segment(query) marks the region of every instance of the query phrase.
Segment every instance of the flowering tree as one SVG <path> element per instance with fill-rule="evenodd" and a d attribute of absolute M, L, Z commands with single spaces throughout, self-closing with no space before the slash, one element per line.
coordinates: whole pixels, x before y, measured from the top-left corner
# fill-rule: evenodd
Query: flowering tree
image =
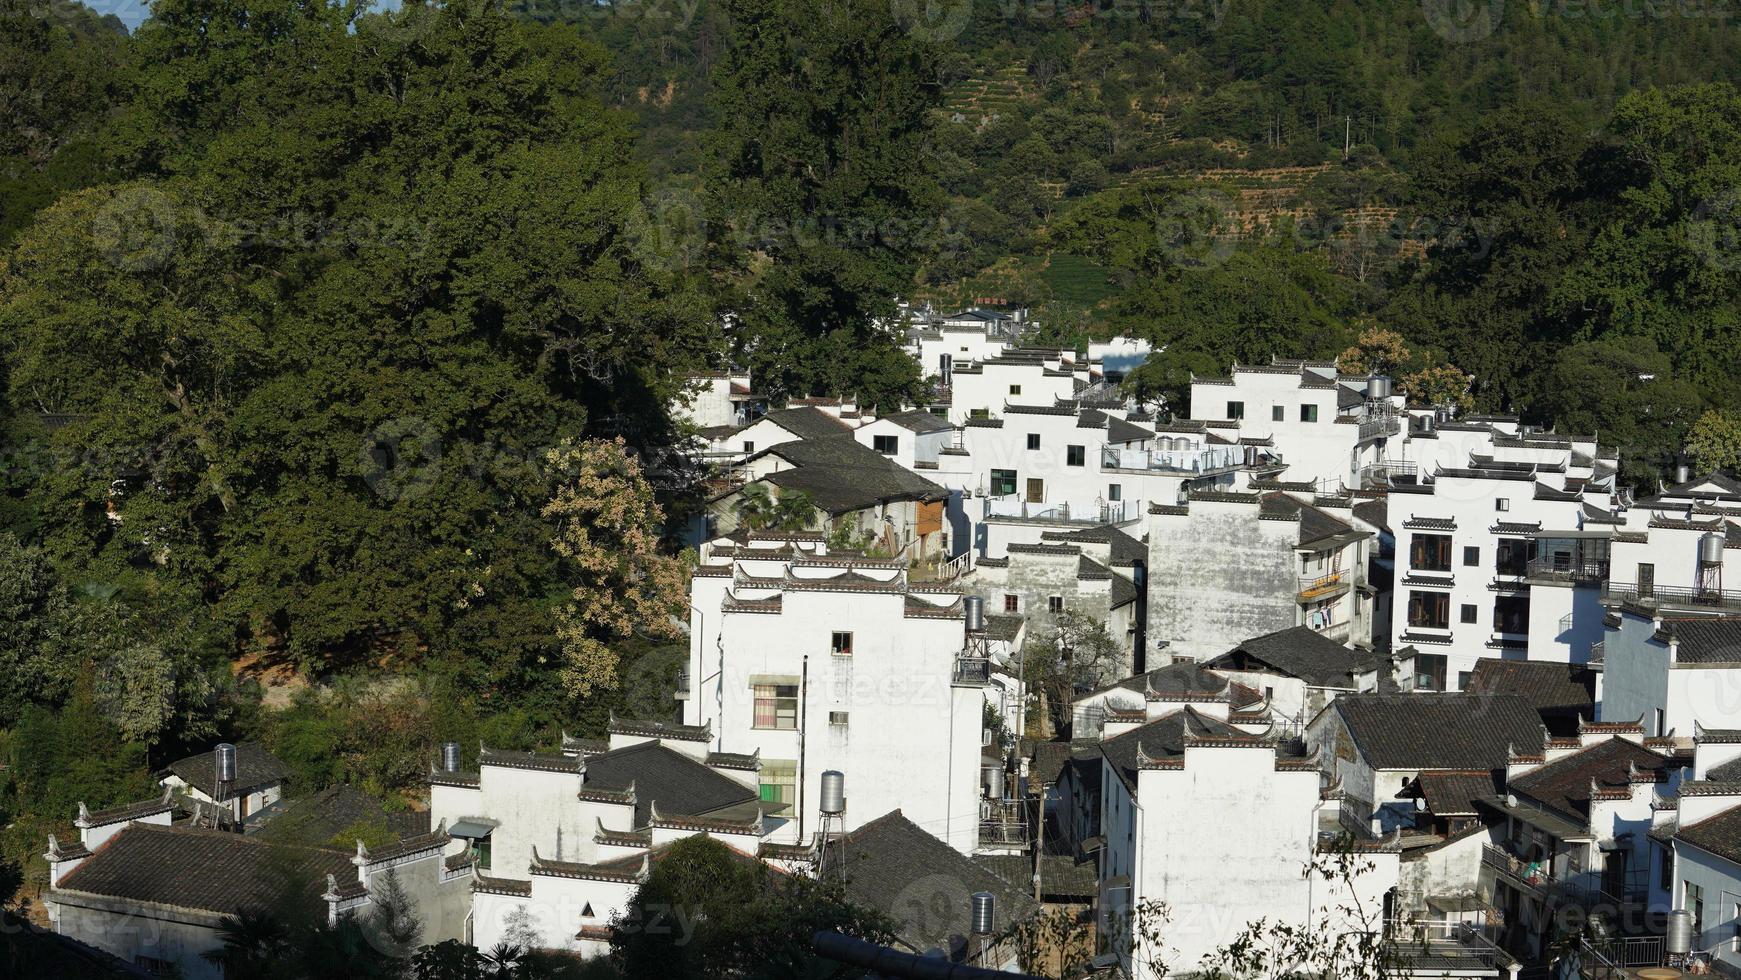
<path fill-rule="evenodd" d="M 617 686 L 618 655 L 610 645 L 637 632 L 659 638 L 676 638 L 676 619 L 685 604 L 686 579 L 683 563 L 660 550 L 658 528 L 663 516 L 637 461 L 627 453 L 623 439 L 566 441 L 546 453 L 545 460 L 558 478 L 557 490 L 541 512 L 556 522 L 557 532 L 551 543 L 575 581 L 568 601 L 558 612 L 558 635 L 562 649 L 561 679 L 567 692 L 576 697 Z"/>

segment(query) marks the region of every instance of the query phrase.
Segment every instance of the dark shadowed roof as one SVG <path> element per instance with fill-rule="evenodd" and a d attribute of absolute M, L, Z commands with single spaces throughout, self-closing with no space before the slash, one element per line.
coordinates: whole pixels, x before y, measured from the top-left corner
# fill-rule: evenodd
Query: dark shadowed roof
<path fill-rule="evenodd" d="M 831 414 L 811 406 L 775 410 L 767 413 L 762 418 L 802 439 L 828 438 L 832 436 L 851 435 L 851 427 Z"/>
<path fill-rule="evenodd" d="M 860 827 L 842 840 L 847 896 L 854 903 L 889 914 L 896 922 L 895 936 L 909 947 L 921 952 L 934 948 L 953 949 L 970 935 L 970 895 L 983 890 L 994 894 L 997 932 L 1034 914 L 1039 909 L 1022 883 L 1011 882 L 963 855 L 895 810 Z"/>
<path fill-rule="evenodd" d="M 1183 755 L 1185 736 L 1250 737 L 1245 733 L 1219 720 L 1187 707 L 1100 743 L 1101 751 L 1121 780 L 1134 792 L 1138 768 L 1138 746 L 1148 758 L 1167 758 Z"/>
<path fill-rule="evenodd" d="M 1669 758 L 1619 737 L 1612 738 L 1513 778 L 1508 783 L 1508 789 L 1528 796 L 1574 820 L 1588 818 L 1592 783 L 1603 789 L 1624 789 L 1630 785 L 1629 765 L 1641 772 L 1661 772 L 1672 764 Z"/>
<path fill-rule="evenodd" d="M 822 438 L 786 443 L 770 448 L 768 452 L 790 462 L 795 468 L 769 474 L 763 479 L 781 489 L 808 493 L 817 507 L 833 515 L 868 508 L 884 501 L 901 499 L 938 500 L 948 496 L 944 488 L 920 476 L 851 438 Z"/>
<path fill-rule="evenodd" d="M 1498 793 L 1497 783 L 1501 774 L 1499 770 L 1451 770 L 1422 772 L 1418 779 L 1418 788 L 1430 811 L 1437 817 L 1477 816 L 1475 801 L 1490 798 Z"/>
<path fill-rule="evenodd" d="M 262 839 L 319 846 L 333 841 L 336 835 L 358 824 L 380 824 L 401 837 L 429 831 L 428 814 L 405 811 L 389 813 L 382 801 L 350 785 L 340 784 L 303 798 L 285 802 L 262 811 L 254 820 L 255 828 L 251 832 Z"/>
<path fill-rule="evenodd" d="M 1369 656 L 1330 639 L 1304 626 L 1296 626 L 1245 640 L 1231 651 L 1208 661 L 1207 667 L 1234 670 L 1270 668 L 1284 675 L 1301 679 L 1311 686 L 1353 689 L 1356 685 L 1353 675 L 1371 666 Z"/>
<path fill-rule="evenodd" d="M 1116 526 L 1108 524 L 1067 531 L 1044 531 L 1041 536 L 1043 542 L 1051 543 L 1092 544 L 1109 544 L 1109 560 L 1113 566 L 1128 566 L 1147 559 L 1147 547 L 1139 540 Z"/>
<path fill-rule="evenodd" d="M 1506 766 L 1510 746 L 1534 751 L 1542 745 L 1545 736 L 1538 713 L 1525 699 L 1512 695 L 1489 695 L 1412 693 L 1390 694 L 1345 694 L 1332 701 L 1329 709 L 1337 712 L 1364 757 L 1376 769 L 1417 770 L 1442 769 L 1492 769 Z"/>
<path fill-rule="evenodd" d="M 1470 693 L 1514 694 L 1528 700 L 1538 711 L 1576 709 L 1586 718 L 1594 718 L 1594 695 L 1595 673 L 1583 667 L 1553 662 L 1481 658 L 1476 663 L 1465 689 Z"/>
<path fill-rule="evenodd" d="M 1741 807 L 1735 807 L 1721 812 L 1706 819 L 1680 828 L 1674 838 L 1741 865 Z"/>
<path fill-rule="evenodd" d="M 757 800 L 758 792 L 697 761 L 654 741 L 590 756 L 585 763 L 585 787 L 621 791 L 634 784 L 636 796 L 636 826 L 644 826 L 649 822 L 651 804 L 657 802 L 662 815 L 702 816 L 731 806 Z"/>
<path fill-rule="evenodd" d="M 1347 523 L 1314 506 L 1305 503 L 1280 490 L 1264 494 L 1261 501 L 1262 512 L 1267 515 L 1297 516 L 1300 522 L 1298 546 L 1308 546 L 1322 544 L 1329 546 L 1341 541 L 1349 541 L 1372 537 L 1371 532 L 1357 530 Z"/>
<path fill-rule="evenodd" d="M 1376 499 L 1363 501 L 1354 505 L 1352 512 L 1355 516 L 1371 525 L 1385 530 L 1389 530 L 1387 510 L 1388 506 L 1387 498 L 1380 497 Z"/>
<path fill-rule="evenodd" d="M 920 433 L 929 433 L 947 430 L 955 428 L 946 418 L 924 410 L 911 410 L 883 416 L 884 419 L 909 430 Z"/>
<path fill-rule="evenodd" d="M 120 831 L 60 882 L 54 892 L 77 892 L 229 915 L 251 908 L 272 908 L 288 890 L 303 891 L 311 902 L 326 887 L 325 876 L 332 873 L 342 882 L 357 880 L 349 851 L 275 845 L 250 836 L 184 827 L 166 827 L 134 823 Z"/>
<path fill-rule="evenodd" d="M 256 787 L 283 780 L 288 773 L 288 767 L 258 742 L 237 743 L 236 775 L 235 788 Z M 167 770 L 189 784 L 209 794 L 215 785 L 216 762 L 213 751 L 206 751 L 170 763 Z"/>

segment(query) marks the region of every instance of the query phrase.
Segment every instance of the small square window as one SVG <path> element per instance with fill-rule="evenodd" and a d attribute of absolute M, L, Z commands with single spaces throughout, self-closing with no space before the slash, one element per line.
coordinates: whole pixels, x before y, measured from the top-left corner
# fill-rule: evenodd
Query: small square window
<path fill-rule="evenodd" d="M 873 440 L 873 447 L 876 452 L 889 456 L 896 455 L 898 451 L 898 437 L 891 435 L 874 435 Z"/>
<path fill-rule="evenodd" d="M 1300 421 L 1306 423 L 1317 423 L 1319 416 L 1318 406 L 1314 404 L 1301 404 L 1299 413 Z"/>
<path fill-rule="evenodd" d="M 1509 512 L 1509 498 L 1496 498 L 1495 503 L 1495 508 L 1497 512 Z"/>
<path fill-rule="evenodd" d="M 1073 467 L 1080 467 L 1085 466 L 1085 447 L 1078 445 L 1067 445 L 1066 464 Z"/>
<path fill-rule="evenodd" d="M 1005 613 L 1013 614 L 1019 612 L 1019 597 L 1014 594 L 1005 594 L 1003 600 L 1003 608 Z"/>
<path fill-rule="evenodd" d="M 1476 546 L 1465 546 L 1463 550 L 1463 564 L 1466 566 L 1479 566 L 1480 562 L 1480 549 Z"/>
<path fill-rule="evenodd" d="M 1108 501 L 1117 502 L 1122 500 L 1122 485 L 1118 484 L 1110 484 L 1108 488 Z"/>
<path fill-rule="evenodd" d="M 1057 595 L 1053 595 L 1048 597 L 1047 603 L 1048 607 L 1048 612 L 1055 615 L 1063 612 L 1063 601 L 1062 596 Z"/>
<path fill-rule="evenodd" d="M 755 452 L 755 443 L 752 441 L 743 441 L 743 452 L 747 454 Z"/>
<path fill-rule="evenodd" d="M 1477 606 L 1473 604 L 1460 604 L 1460 621 L 1465 624 L 1473 624 L 1477 622 Z"/>
<path fill-rule="evenodd" d="M 1458 674 L 1458 690 L 1461 691 L 1467 690 L 1472 676 L 1472 671 L 1460 671 Z"/>
<path fill-rule="evenodd" d="M 1009 385 L 1009 394 L 1012 395 L 1018 396 L 1022 394 L 1022 385 Z"/>
<path fill-rule="evenodd" d="M 836 656 L 851 656 L 853 651 L 853 632 L 833 631 L 831 642 L 831 653 Z"/>
<path fill-rule="evenodd" d="M 1283 406 L 1272 406 L 1272 421 L 1280 422 L 1285 420 L 1285 410 Z"/>
<path fill-rule="evenodd" d="M 1026 439 L 1026 448 L 1029 450 L 1037 450 L 1041 448 L 1041 438 L 1040 434 L 1034 433 L 1028 433 Z"/>
<path fill-rule="evenodd" d="M 793 730 L 797 729 L 798 697 L 798 685 L 758 684 L 753 686 L 754 709 L 752 727 L 760 729 Z"/>
<path fill-rule="evenodd" d="M 1243 420 L 1245 413 L 1245 406 L 1243 401 L 1228 401 L 1226 407 L 1226 414 L 1229 419 L 1238 420 Z"/>

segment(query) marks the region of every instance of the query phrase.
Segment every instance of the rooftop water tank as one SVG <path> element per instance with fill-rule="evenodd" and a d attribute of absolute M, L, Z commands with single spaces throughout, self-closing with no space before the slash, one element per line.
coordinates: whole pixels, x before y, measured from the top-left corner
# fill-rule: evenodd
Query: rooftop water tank
<path fill-rule="evenodd" d="M 1378 401 L 1388 399 L 1392 392 L 1392 382 L 1389 377 L 1381 375 L 1374 375 L 1368 379 L 1366 393 L 1369 400 Z"/>
<path fill-rule="evenodd" d="M 443 743 L 441 749 L 441 767 L 444 772 L 452 773 L 460 771 L 460 747 L 458 742 L 449 741 Z"/>
<path fill-rule="evenodd" d="M 230 743 L 219 743 L 214 750 L 216 780 L 220 783 L 230 783 L 236 779 L 237 761 L 237 750 L 235 745 Z"/>
<path fill-rule="evenodd" d="M 1664 948 L 1668 955 L 1686 955 L 1692 951 L 1693 941 L 1693 917 L 1691 911 L 1682 909 L 1669 913 Z"/>
<path fill-rule="evenodd" d="M 985 600 L 978 596 L 967 596 L 964 601 L 967 632 L 983 632 L 986 626 L 985 613 Z"/>
<path fill-rule="evenodd" d="M 1718 532 L 1710 532 L 1701 536 L 1699 543 L 1699 562 L 1703 565 L 1709 566 L 1723 564 L 1723 553 L 1726 543 L 1726 536 Z"/>
<path fill-rule="evenodd" d="M 977 935 L 989 935 L 994 931 L 995 921 L 995 898 L 993 893 L 982 891 L 971 894 L 971 933 Z"/>
<path fill-rule="evenodd" d="M 822 814 L 839 815 L 844 812 L 844 774 L 836 770 L 827 770 L 822 773 L 821 782 L 820 810 Z"/>

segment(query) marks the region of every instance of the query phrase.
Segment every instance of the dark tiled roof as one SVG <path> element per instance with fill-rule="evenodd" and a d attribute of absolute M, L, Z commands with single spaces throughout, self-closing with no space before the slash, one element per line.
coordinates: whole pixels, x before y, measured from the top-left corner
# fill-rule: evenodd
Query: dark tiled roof
<path fill-rule="evenodd" d="M 608 722 L 608 730 L 613 734 L 658 738 L 669 738 L 682 741 L 707 741 L 712 739 L 711 726 L 695 726 L 656 720 L 623 719 L 615 717 L 613 713 Z"/>
<path fill-rule="evenodd" d="M 1706 779 L 1715 782 L 1741 782 L 1741 757 L 1731 761 L 1711 768 L 1706 774 Z"/>
<path fill-rule="evenodd" d="M 549 772 L 579 772 L 582 760 L 568 755 L 491 749 L 487 747 L 480 747 L 479 764 Z"/>
<path fill-rule="evenodd" d="M 1686 827 L 1681 827 L 1675 835 L 1677 840 L 1687 843 L 1733 862 L 1741 864 L 1741 807 L 1734 807 Z"/>
<path fill-rule="evenodd" d="M 355 880 L 356 872 L 348 853 L 335 849 L 287 848 L 235 834 L 182 827 L 164 827 L 134 823 L 117 833 L 60 883 L 58 889 L 234 916 L 247 908 L 274 908 L 288 887 L 310 888 L 309 898 L 325 888 L 325 875 L 336 875 L 340 881 Z"/>
<path fill-rule="evenodd" d="M 884 416 L 884 419 L 909 430 L 921 433 L 929 433 L 952 429 L 953 425 L 943 417 L 924 410 L 913 410 Z"/>
<path fill-rule="evenodd" d="M 1741 663 L 1741 619 L 1689 618 L 1664 624 L 1678 642 L 1677 663 Z"/>
<path fill-rule="evenodd" d="M 1389 694 L 1344 694 L 1331 703 L 1366 759 L 1376 769 L 1417 770 L 1440 769 L 1491 769 L 1505 767 L 1511 746 L 1537 748 L 1545 738 L 1539 715 L 1528 701 L 1513 695 L 1434 694 L 1413 693 Z"/>
<path fill-rule="evenodd" d="M 1247 734 L 1217 719 L 1201 714 L 1188 706 L 1176 712 L 1100 743 L 1100 750 L 1121 780 L 1134 791 L 1137 776 L 1139 744 L 1143 754 L 1152 759 L 1183 756 L 1185 736 L 1248 738 Z"/>
<path fill-rule="evenodd" d="M 860 510 L 890 499 L 936 500 L 947 496 L 947 491 L 851 438 L 804 439 L 771 447 L 769 452 L 793 464 L 794 468 L 770 474 L 763 479 L 783 489 L 808 493 L 817 507 L 831 514 Z"/>
<path fill-rule="evenodd" d="M 299 799 L 287 802 L 275 812 L 269 810 L 258 820 L 253 833 L 263 839 L 312 845 L 333 843 L 336 835 L 358 824 L 380 824 L 402 836 L 428 832 L 428 814 L 407 812 L 389 813 L 381 801 L 350 785 L 340 784 Z"/>
<path fill-rule="evenodd" d="M 656 801 L 663 814 L 688 816 L 703 815 L 730 806 L 755 800 L 758 794 L 737 781 L 687 756 L 653 741 L 593 756 L 586 761 L 585 786 L 590 789 L 625 790 L 633 783 L 635 789 L 637 826 L 645 826 L 650 818 L 652 804 Z"/>
<path fill-rule="evenodd" d="M 963 855 L 895 810 L 860 827 L 842 840 L 847 897 L 855 903 L 890 915 L 895 921 L 895 936 L 915 949 L 954 948 L 969 935 L 969 895 L 986 890 L 995 896 L 997 932 L 1034 914 L 1039 909 L 1023 883 L 1013 883 Z"/>
<path fill-rule="evenodd" d="M 1119 528 L 1109 524 L 1067 531 L 1042 531 L 1042 540 L 1048 542 L 1063 542 L 1071 544 L 1108 544 L 1111 564 L 1117 566 L 1128 566 L 1137 561 L 1147 559 L 1147 548 L 1141 541 Z"/>
<path fill-rule="evenodd" d="M 1246 640 L 1232 650 L 1208 662 L 1207 666 L 1229 669 L 1248 669 L 1244 665 L 1269 666 L 1284 675 L 1301 679 L 1311 686 L 1351 689 L 1356 686 L 1353 675 L 1370 665 L 1367 655 L 1329 639 L 1305 626 L 1296 626 Z"/>
<path fill-rule="evenodd" d="M 1629 765 L 1642 772 L 1661 772 L 1672 765 L 1667 757 L 1619 737 L 1612 738 L 1509 780 L 1507 788 L 1530 797 L 1572 819 L 1588 818 L 1592 780 L 1602 789 L 1624 789 L 1630 786 Z"/>
<path fill-rule="evenodd" d="M 1109 417 L 1107 421 L 1107 441 L 1111 443 L 1123 443 L 1144 441 L 1154 437 L 1155 433 L 1143 427 L 1116 417 Z"/>
<path fill-rule="evenodd" d="M 1023 616 L 1012 614 L 987 614 L 986 619 L 986 634 L 990 639 L 1013 642 L 1020 631 L 1025 620 Z"/>
<path fill-rule="evenodd" d="M 133 820 L 169 811 L 174 809 L 171 790 L 165 789 L 161 794 L 146 800 L 111 808 L 92 811 L 85 810 L 82 803 L 78 824 L 85 827 L 98 827 L 128 820 Z"/>
<path fill-rule="evenodd" d="M 1475 801 L 1493 797 L 1498 791 L 1496 783 L 1500 775 L 1500 770 L 1453 770 L 1445 771 L 1422 772 L 1419 777 L 1418 788 L 1430 811 L 1437 817 L 1466 816 L 1476 815 Z"/>
<path fill-rule="evenodd" d="M 1483 658 L 1476 662 L 1466 689 L 1470 693 L 1512 694 L 1526 699 L 1539 711 L 1557 709 L 1577 709 L 1586 717 L 1594 717 L 1594 673 L 1583 667 L 1553 662 Z"/>
<path fill-rule="evenodd" d="M 773 411 L 763 416 L 764 420 L 771 422 L 804 440 L 830 437 L 850 434 L 852 428 L 832 415 L 817 408 L 807 406 Z"/>
<path fill-rule="evenodd" d="M 1358 533 L 1359 537 L 1370 537 L 1370 532 L 1355 532 L 1352 526 L 1314 506 L 1306 504 L 1285 493 L 1277 491 L 1265 494 L 1262 503 L 1262 512 L 1273 516 L 1298 517 L 1301 524 L 1298 543 L 1303 546 L 1345 535 Z"/>
<path fill-rule="evenodd" d="M 1137 600 L 1138 592 L 1134 582 L 1124 576 L 1114 573 L 1111 579 L 1111 590 L 1109 604 L 1109 609 L 1118 609 Z"/>
<path fill-rule="evenodd" d="M 237 752 L 235 788 L 256 787 L 283 780 L 288 773 L 288 767 L 258 742 L 243 742 L 236 745 Z M 215 763 L 214 752 L 206 751 L 169 763 L 168 771 L 179 777 L 190 785 L 209 793 L 215 783 Z"/>

